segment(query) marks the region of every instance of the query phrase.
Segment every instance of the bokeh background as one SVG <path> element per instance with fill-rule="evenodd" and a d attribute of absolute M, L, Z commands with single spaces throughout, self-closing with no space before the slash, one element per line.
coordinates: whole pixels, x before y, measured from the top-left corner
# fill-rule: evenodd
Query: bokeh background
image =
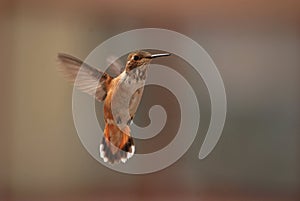
<path fill-rule="evenodd" d="M 50 1 L 24 0 L 0 0 L 0 56 L 1 60 L 0 75 L 0 89 L 1 93 L 0 106 L 0 201 L 81 200 L 198 200 L 211 201 L 236 200 L 241 201 L 256 200 L 300 200 L 300 187 L 300 89 L 300 2 L 296 0 L 275 1 L 243 0 L 210 1 L 206 0 L 164 1 L 155 0 L 147 1 L 80 1 L 54 0 Z M 169 64 L 187 77 L 193 85 L 199 98 L 202 119 L 197 139 L 185 155 L 173 165 L 159 172 L 146 175 L 128 175 L 115 172 L 101 165 L 89 155 L 80 142 L 73 124 L 71 102 L 72 88 L 56 71 L 56 56 L 58 52 L 67 52 L 83 59 L 98 45 L 110 37 L 128 30 L 148 27 L 166 28 L 185 34 L 201 44 L 214 60 L 223 78 L 226 89 L 228 102 L 228 113 L 223 135 L 213 152 L 205 160 L 199 160 L 197 156 L 208 126 L 210 115 L 208 93 L 202 81 L 192 73 L 183 61 L 172 60 Z M 139 143 L 141 153 L 160 148 L 172 138 L 168 129 L 158 136 L 167 136 Z M 159 102 L 159 97 L 170 92 L 153 88 L 145 92 L 142 105 L 152 101 Z M 171 98 L 167 98 L 160 104 L 170 106 L 170 111 L 177 111 L 176 102 Z M 147 112 L 144 107 L 137 113 L 141 118 Z M 176 114 L 169 120 L 176 123 Z M 101 114 L 101 104 L 97 104 Z"/>

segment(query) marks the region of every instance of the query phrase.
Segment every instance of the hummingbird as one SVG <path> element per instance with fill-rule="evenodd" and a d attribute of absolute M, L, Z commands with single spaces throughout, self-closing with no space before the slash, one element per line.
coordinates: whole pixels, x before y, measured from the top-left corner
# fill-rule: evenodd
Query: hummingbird
<path fill-rule="evenodd" d="M 128 55 L 126 64 L 124 70 L 114 77 L 109 74 L 89 65 L 77 58 L 64 53 L 58 53 L 59 69 L 67 80 L 74 84 L 76 88 L 83 92 L 93 96 L 98 102 L 104 102 L 103 106 L 105 126 L 104 131 L 104 135 L 99 147 L 99 155 L 104 161 L 112 164 L 122 162 L 124 163 L 135 154 L 135 148 L 133 138 L 130 132 L 130 125 L 132 122 L 141 100 L 147 75 L 147 70 L 151 61 L 156 58 L 170 56 L 170 53 L 164 53 L 154 54 L 144 51 L 135 51 Z M 75 82 L 77 76 L 80 70 L 80 79 Z M 99 84 L 94 85 L 95 82 Z"/>

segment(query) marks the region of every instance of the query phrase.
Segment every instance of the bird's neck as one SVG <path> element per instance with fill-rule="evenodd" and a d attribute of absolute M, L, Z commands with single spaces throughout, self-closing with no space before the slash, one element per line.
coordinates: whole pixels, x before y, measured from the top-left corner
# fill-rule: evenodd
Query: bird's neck
<path fill-rule="evenodd" d="M 128 72 L 125 70 L 121 73 L 117 83 L 118 87 L 124 91 L 129 91 L 133 92 L 138 89 L 142 87 L 144 87 L 146 78 L 147 68 L 137 68 Z"/>
<path fill-rule="evenodd" d="M 128 84 L 143 82 L 145 81 L 147 74 L 147 66 L 145 65 L 146 66 L 141 66 L 133 69 L 129 71 L 123 70 L 125 71 L 121 74 L 122 78 L 122 81 L 127 82 L 128 82 Z"/>

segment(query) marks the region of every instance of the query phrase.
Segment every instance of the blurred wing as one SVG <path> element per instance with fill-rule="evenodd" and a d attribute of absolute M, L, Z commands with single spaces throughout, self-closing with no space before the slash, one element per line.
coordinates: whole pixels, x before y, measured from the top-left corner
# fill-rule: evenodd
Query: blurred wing
<path fill-rule="evenodd" d="M 113 79 L 106 73 L 101 72 L 96 68 L 90 66 L 79 59 L 75 57 L 62 53 L 58 54 L 59 67 L 59 71 L 61 71 L 66 79 L 75 85 L 75 87 L 83 92 L 93 96 L 99 101 L 103 101 L 106 97 L 107 93 L 107 86 L 109 82 Z M 77 80 L 76 79 L 79 72 Z"/>
<path fill-rule="evenodd" d="M 118 58 L 114 56 L 111 56 L 107 58 L 107 63 L 110 65 L 106 72 L 107 72 L 113 77 L 117 77 L 124 69 L 123 65 L 121 64 L 119 59 Z"/>

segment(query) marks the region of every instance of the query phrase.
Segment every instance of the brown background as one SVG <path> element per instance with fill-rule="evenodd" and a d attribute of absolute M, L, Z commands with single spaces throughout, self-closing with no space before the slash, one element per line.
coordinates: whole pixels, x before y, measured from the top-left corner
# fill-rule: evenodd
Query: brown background
<path fill-rule="evenodd" d="M 235 0 L 221 1 L 160 1 L 156 0 L 146 1 L 60 1 L 56 0 L 47 2 L 28 0 L 2 1 L 0 3 L 0 56 L 1 60 L 0 77 L 0 88 L 1 94 L 0 109 L 0 200 L 122 200 L 298 200 L 300 183 L 299 95 L 300 73 L 300 38 L 299 34 L 300 12 L 300 2 L 295 0 L 277 1 L 239 1 Z M 223 134 L 216 148 L 205 160 L 199 161 L 197 157 L 209 120 L 209 99 L 205 86 L 187 70 L 182 72 L 191 82 L 195 82 L 203 119 L 197 139 L 187 153 L 177 162 L 167 169 L 149 175 L 126 175 L 109 170 L 98 163 L 89 155 L 80 142 L 73 124 L 71 105 L 72 87 L 68 85 L 56 71 L 56 54 L 61 51 L 70 53 L 84 59 L 92 49 L 110 37 L 128 30 L 146 27 L 168 28 L 187 35 L 202 45 L 214 60 L 224 80 L 228 101 L 228 114 Z M 172 138 L 171 136 L 139 144 L 147 151 L 158 148 Z M 172 66 L 179 69 L 186 64 L 173 60 Z M 149 89 L 142 100 L 146 105 L 149 100 Z M 142 116 L 146 111 L 140 110 L 138 115 Z M 156 90 L 158 95 L 164 91 Z"/>

